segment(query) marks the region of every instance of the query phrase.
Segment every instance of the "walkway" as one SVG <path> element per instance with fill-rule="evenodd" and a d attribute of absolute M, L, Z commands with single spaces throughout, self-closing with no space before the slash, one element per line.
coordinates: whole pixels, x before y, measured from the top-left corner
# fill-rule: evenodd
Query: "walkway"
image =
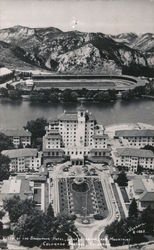
<path fill-rule="evenodd" d="M 112 185 L 112 187 L 116 201 L 116 203 L 117 203 L 121 218 L 122 219 L 126 218 L 125 217 L 125 215 L 122 204 L 121 205 L 121 201 L 119 197 L 119 196 L 115 183 L 110 184 Z"/>

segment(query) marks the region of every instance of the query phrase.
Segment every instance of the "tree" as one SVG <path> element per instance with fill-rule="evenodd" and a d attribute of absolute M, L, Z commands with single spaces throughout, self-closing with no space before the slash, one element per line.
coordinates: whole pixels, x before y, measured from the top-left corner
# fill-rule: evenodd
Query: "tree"
<path fill-rule="evenodd" d="M 4 97 L 8 97 L 8 92 L 7 88 L 2 87 L 1 89 L 0 87 L 0 94 Z"/>
<path fill-rule="evenodd" d="M 138 213 L 137 204 L 135 199 L 134 197 L 131 203 L 130 202 L 129 211 L 129 216 L 130 218 L 133 217 L 137 218 L 138 217 Z"/>
<path fill-rule="evenodd" d="M 49 97 L 50 102 L 54 103 L 58 103 L 59 101 L 59 97 L 58 93 L 51 93 Z"/>
<path fill-rule="evenodd" d="M 14 90 L 15 89 L 14 86 L 8 83 L 7 82 L 6 86 L 8 90 Z"/>
<path fill-rule="evenodd" d="M 0 220 L 0 239 L 4 238 L 3 237 L 3 224 Z"/>
<path fill-rule="evenodd" d="M 117 182 L 119 186 L 127 186 L 128 184 L 128 180 L 125 172 L 123 170 L 121 173 L 120 171 L 120 175 L 119 173 L 117 180 L 115 181 Z"/>
<path fill-rule="evenodd" d="M 24 214 L 33 214 L 35 211 L 35 202 L 31 199 L 29 199 L 21 200 L 19 196 L 13 196 L 12 198 L 4 200 L 4 209 L 9 212 L 10 221 L 13 222 L 17 222 L 20 216 Z"/>
<path fill-rule="evenodd" d="M 145 145 L 143 148 L 143 149 L 147 150 L 151 150 L 154 154 L 154 146 L 150 145 Z"/>
<path fill-rule="evenodd" d="M 47 210 L 47 217 L 50 218 L 54 218 L 54 211 L 52 206 L 51 203 L 50 203 Z"/>
<path fill-rule="evenodd" d="M 12 143 L 11 139 L 8 139 L 10 138 L 3 133 L 0 133 L 0 152 L 3 150 L 13 149 L 14 147 L 13 143 Z"/>
<path fill-rule="evenodd" d="M 62 97 L 63 102 L 77 102 L 77 98 L 78 96 L 77 92 L 73 91 L 70 89 L 65 89 L 62 94 L 61 99 Z"/>
<path fill-rule="evenodd" d="M 9 168 L 10 159 L 6 156 L 0 154 L 0 181 L 6 180 L 8 179 L 10 175 Z"/>
<path fill-rule="evenodd" d="M 56 237 L 58 238 L 67 239 L 68 237 L 68 235 L 72 237 L 74 237 L 77 233 L 78 232 L 77 229 L 74 224 L 74 220 L 73 217 L 65 214 L 61 214 L 56 217 L 55 226 L 56 231 L 54 232 Z"/>
<path fill-rule="evenodd" d="M 23 147 L 23 145 L 21 141 L 20 140 L 20 144 L 18 146 L 19 149 L 22 149 Z"/>
<path fill-rule="evenodd" d="M 32 136 L 32 143 L 35 144 L 36 144 L 37 138 L 42 138 L 45 134 L 45 126 L 47 126 L 47 120 L 43 118 L 37 118 L 36 120 L 32 120 L 27 122 L 26 126 L 24 128 L 31 132 Z"/>
<path fill-rule="evenodd" d="M 140 174 L 138 175 L 142 174 L 143 170 L 143 167 L 142 166 L 138 164 L 137 169 L 137 174 Z"/>
<path fill-rule="evenodd" d="M 147 208 L 143 210 L 141 217 L 142 218 L 142 222 L 146 224 L 145 227 L 146 233 L 151 234 L 153 234 L 154 236 L 154 209 L 151 208 L 151 206 L 148 206 Z"/>
<path fill-rule="evenodd" d="M 0 210 L 0 221 L 2 218 L 5 214 L 6 213 L 2 210 Z"/>
<path fill-rule="evenodd" d="M 21 92 L 18 90 L 10 90 L 9 93 L 9 98 L 13 100 L 21 100 L 22 98 Z"/>
<path fill-rule="evenodd" d="M 68 240 L 68 235 L 69 235 L 75 238 L 77 233 L 77 230 L 74 224 L 74 222 L 70 216 L 63 215 L 59 215 L 51 220 L 50 221 L 48 216 L 40 211 L 36 210 L 33 214 L 27 214 L 23 215 L 19 218 L 14 230 L 14 234 L 16 239 L 19 239 L 21 244 L 25 245 L 26 244 L 30 246 L 29 244 L 31 244 L 31 246 L 40 246 L 43 240 L 41 239 L 46 238 L 47 238 L 49 242 L 53 242 L 55 239 L 59 244 L 58 239 L 59 237 L 61 242 L 63 240 Z M 33 241 L 28 241 L 24 242 L 24 239 L 30 239 L 32 238 L 36 238 L 41 240 Z"/>

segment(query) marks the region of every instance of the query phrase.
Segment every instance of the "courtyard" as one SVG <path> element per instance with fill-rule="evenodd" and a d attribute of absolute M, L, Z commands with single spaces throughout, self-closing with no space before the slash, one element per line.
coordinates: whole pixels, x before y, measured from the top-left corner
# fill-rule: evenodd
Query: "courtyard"
<path fill-rule="evenodd" d="M 74 177 L 60 178 L 58 183 L 59 191 L 59 199 L 60 213 L 74 214 L 79 218 L 93 218 L 94 215 L 100 215 L 102 219 L 107 217 L 108 213 L 108 210 L 102 185 L 101 181 L 98 177 L 94 177 L 91 176 L 87 177 Z"/>

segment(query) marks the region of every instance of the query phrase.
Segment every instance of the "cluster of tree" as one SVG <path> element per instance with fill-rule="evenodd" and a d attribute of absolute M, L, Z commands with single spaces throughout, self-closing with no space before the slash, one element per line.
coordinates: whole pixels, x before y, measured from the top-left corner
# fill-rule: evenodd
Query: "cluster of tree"
<path fill-rule="evenodd" d="M 62 91 L 58 89 L 44 89 L 40 90 L 35 90 L 31 92 L 30 97 L 30 101 L 33 102 L 41 102 L 45 103 L 48 102 L 53 103 L 57 103 L 61 102 L 61 101 L 66 103 L 69 102 L 77 102 L 77 98 L 78 96 L 77 92 L 70 89 L 66 89 L 63 91 Z"/>
<path fill-rule="evenodd" d="M 154 96 L 154 87 L 152 83 L 148 83 L 144 86 L 140 86 L 133 88 L 135 89 L 124 91 L 122 94 L 122 100 L 127 101 L 129 101 L 136 98 L 140 98 L 145 95 L 150 96 Z"/>
<path fill-rule="evenodd" d="M 47 103 L 45 102 L 58 103 L 59 101 L 59 95 L 57 91 L 43 90 L 35 91 L 37 90 L 33 91 L 30 94 L 30 101 L 32 102 L 36 102 Z"/>
<path fill-rule="evenodd" d="M 5 83 L 13 79 L 14 75 L 14 72 L 12 72 L 10 73 L 5 75 L 1 75 L 0 78 L 0 84 Z"/>
<path fill-rule="evenodd" d="M 123 171 L 121 171 L 118 176 L 116 182 L 117 182 L 119 186 L 127 186 L 128 184 L 128 180 L 125 172 Z"/>
<path fill-rule="evenodd" d="M 154 211 L 150 206 L 148 207 L 141 213 L 138 212 L 137 205 L 135 199 L 133 199 L 131 204 L 130 205 L 129 210 L 129 214 L 128 218 L 122 219 L 118 222 L 119 221 L 114 221 L 112 224 L 106 227 L 106 232 L 109 238 L 110 242 L 112 246 L 117 246 L 126 244 L 131 243 L 129 244 L 140 243 L 147 240 L 145 236 L 148 235 L 154 235 Z"/>
<path fill-rule="evenodd" d="M 8 179 L 10 175 L 9 168 L 10 159 L 6 156 L 5 156 L 0 153 L 0 181 L 6 180 Z"/>
<path fill-rule="evenodd" d="M 10 138 L 3 133 L 0 133 L 0 152 L 4 150 L 7 150 L 15 148 L 14 147 L 14 146 Z"/>
<path fill-rule="evenodd" d="M 23 99 L 22 98 L 22 92 L 20 90 L 16 89 L 15 90 L 13 86 L 8 84 L 7 87 L 8 88 L 0 88 L 0 93 L 2 97 L 7 97 L 14 101 L 19 100 Z"/>
<path fill-rule="evenodd" d="M 36 120 L 32 120 L 27 122 L 26 126 L 23 128 L 26 129 L 31 132 L 32 136 L 31 138 L 32 142 L 32 147 L 34 147 L 41 146 L 42 144 L 42 138 L 45 134 L 45 126 L 47 126 L 47 124 L 48 124 L 46 119 L 42 118 L 37 118 Z"/>
<path fill-rule="evenodd" d="M 0 181 L 2 181 L 9 178 L 10 173 L 9 172 L 9 167 L 10 159 L 6 156 L 2 155 L 1 152 L 4 150 L 13 149 L 14 147 L 13 143 L 12 142 L 9 138 L 9 137 L 2 133 L 0 133 L 0 177 Z"/>
<path fill-rule="evenodd" d="M 55 89 L 49 89 L 33 90 L 30 95 L 30 101 L 33 102 L 45 102 L 57 103 L 61 102 L 66 103 L 73 103 L 78 102 L 78 98 L 83 98 L 87 101 L 89 101 L 99 103 L 104 103 L 112 101 L 115 101 L 117 97 L 117 91 L 115 90 L 105 90 L 107 91 L 99 90 L 89 90 L 85 88 L 81 89 L 74 90 L 70 89 L 66 89 L 62 91 L 63 90 Z"/>
<path fill-rule="evenodd" d="M 60 238 L 60 243 L 65 241 L 65 248 L 68 244 L 68 238 L 69 236 L 77 240 L 78 233 L 76 228 L 74 224 L 74 217 L 67 215 L 59 215 L 56 217 L 54 216 L 54 212 L 50 203 L 46 213 L 41 212 L 35 208 L 35 204 L 32 200 L 28 199 L 22 201 L 17 195 L 12 198 L 4 201 L 4 206 L 5 210 L 9 212 L 9 215 L 11 223 L 14 223 L 14 228 L 13 232 L 16 239 L 20 241 L 21 245 L 30 247 L 37 246 L 41 246 L 45 242 L 47 243 L 58 242 Z M 38 240 L 34 240 L 34 238 L 37 239 Z"/>
<path fill-rule="evenodd" d="M 148 66 L 139 65 L 134 63 L 130 63 L 132 64 L 128 66 L 124 65 L 122 67 L 122 74 L 125 75 L 138 76 L 136 77 L 141 76 L 150 77 L 154 77 L 154 73 L 153 68 L 147 67 Z"/>
<path fill-rule="evenodd" d="M 107 103 L 111 101 L 115 101 L 117 99 L 117 95 L 115 90 L 109 90 L 111 89 L 104 91 L 100 91 L 96 93 L 93 97 L 93 101 L 96 102 L 100 103 L 104 102 L 102 103 Z"/>
<path fill-rule="evenodd" d="M 150 150 L 153 152 L 154 152 L 154 146 L 150 145 L 146 145 L 141 149 Z"/>

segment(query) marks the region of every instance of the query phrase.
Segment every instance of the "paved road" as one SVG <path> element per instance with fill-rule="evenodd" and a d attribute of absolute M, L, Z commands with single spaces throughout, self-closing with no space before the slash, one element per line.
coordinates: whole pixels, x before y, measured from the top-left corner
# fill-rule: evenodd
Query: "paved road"
<path fill-rule="evenodd" d="M 122 204 L 121 203 L 117 189 L 115 183 L 112 183 L 112 187 L 116 201 L 116 203 L 117 203 L 121 218 L 122 219 L 126 218 L 125 217 L 125 215 Z"/>

